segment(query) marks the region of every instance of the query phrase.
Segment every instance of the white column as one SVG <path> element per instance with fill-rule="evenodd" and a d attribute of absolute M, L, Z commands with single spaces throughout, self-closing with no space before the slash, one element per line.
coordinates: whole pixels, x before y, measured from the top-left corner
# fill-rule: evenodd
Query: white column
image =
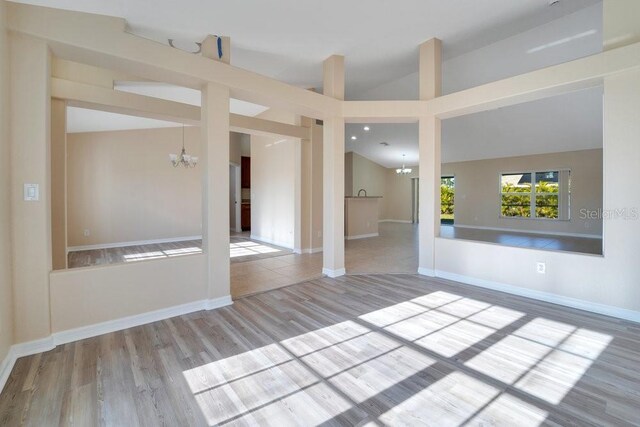
<path fill-rule="evenodd" d="M 50 122 L 51 118 L 50 79 L 51 54 L 45 42 L 16 34 L 11 34 L 10 53 L 11 80 L 10 107 L 12 214 L 12 238 L 14 342 L 25 342 L 49 336 L 51 332 L 49 289 L 49 274 L 52 268 L 51 213 Z M 38 200 L 24 201 L 23 184 L 37 184 L 39 189 Z"/>
<path fill-rule="evenodd" d="M 51 211 L 52 237 L 52 262 L 54 270 L 67 269 L 67 196 L 66 189 L 67 185 L 66 180 L 67 171 L 66 162 L 67 157 L 66 136 L 66 101 L 58 99 L 51 99 Z"/>
<path fill-rule="evenodd" d="M 419 176 L 420 180 L 419 191 L 419 265 L 418 274 L 430 276 L 435 276 L 435 237 L 439 236 L 440 226 L 440 176 L 441 172 L 440 157 L 440 120 L 431 116 L 419 119 L 419 153 L 420 163 Z"/>
<path fill-rule="evenodd" d="M 323 273 L 331 277 L 337 277 L 345 274 L 344 253 L 344 133 L 345 123 L 343 117 L 329 117 L 324 119 L 323 134 Z M 344 99 L 344 57 L 335 55 L 324 61 L 324 94 L 339 99 Z"/>
<path fill-rule="evenodd" d="M 420 180 L 419 191 L 419 263 L 418 274 L 430 276 L 435 276 L 435 239 L 440 233 L 440 189 L 441 159 L 440 155 L 441 143 L 441 129 L 440 120 L 432 115 L 419 118 L 419 176 Z M 440 96 L 441 92 L 441 42 L 437 39 L 431 39 L 421 45 L 419 51 L 420 57 L 419 64 L 420 100 L 428 100 Z"/>
<path fill-rule="evenodd" d="M 229 88 L 208 82 L 202 89 L 201 127 L 202 137 L 202 157 L 198 167 L 202 167 L 203 177 L 202 200 L 203 212 L 202 217 L 203 251 L 206 257 L 207 297 L 211 302 L 212 307 L 220 305 L 220 299 L 227 298 L 230 294 L 230 280 L 229 185 Z"/>

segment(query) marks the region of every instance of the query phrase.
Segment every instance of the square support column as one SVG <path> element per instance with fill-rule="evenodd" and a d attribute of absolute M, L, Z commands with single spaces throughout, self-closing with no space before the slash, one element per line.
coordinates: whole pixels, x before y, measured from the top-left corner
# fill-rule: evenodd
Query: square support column
<path fill-rule="evenodd" d="M 345 148 L 344 135 L 345 123 L 343 117 L 330 117 L 324 119 L 323 134 L 323 273 L 331 277 L 337 277 L 345 274 L 344 251 L 344 152 Z M 335 55 L 324 61 L 324 94 L 339 99 L 344 99 L 344 57 Z"/>
<path fill-rule="evenodd" d="M 51 200 L 52 260 L 53 270 L 66 269 L 68 261 L 67 256 L 67 184 L 66 180 L 67 172 L 66 107 L 66 101 L 58 99 L 51 99 Z"/>
<path fill-rule="evenodd" d="M 202 201 L 203 211 L 202 215 L 203 251 L 206 258 L 207 297 L 210 301 L 222 298 L 227 298 L 230 294 L 230 267 L 229 166 L 229 88 L 208 82 L 202 89 L 201 125 L 202 145 L 202 158 L 199 164 L 202 169 L 203 176 Z"/>
<path fill-rule="evenodd" d="M 440 162 L 441 130 L 440 120 L 433 116 L 419 119 L 419 158 L 420 162 L 419 175 L 420 182 L 419 191 L 419 265 L 418 274 L 430 276 L 435 276 L 435 238 L 439 236 L 440 220 L 440 184 L 441 166 Z"/>
<path fill-rule="evenodd" d="M 420 181 L 419 192 L 419 263 L 418 274 L 430 276 L 435 276 L 435 239 L 440 233 L 440 218 L 441 144 L 441 124 L 439 119 L 434 116 L 426 116 L 419 119 L 419 177 Z M 419 46 L 419 66 L 420 100 L 428 100 L 441 96 L 441 41 L 437 39 L 432 39 Z"/>

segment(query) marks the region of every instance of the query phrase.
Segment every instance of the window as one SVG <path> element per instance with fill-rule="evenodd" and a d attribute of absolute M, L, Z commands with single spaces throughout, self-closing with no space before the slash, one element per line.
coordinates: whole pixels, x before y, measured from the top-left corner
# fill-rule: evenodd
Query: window
<path fill-rule="evenodd" d="M 454 208 L 455 186 L 455 176 L 441 176 L 441 224 L 454 224 Z"/>
<path fill-rule="evenodd" d="M 560 220 L 569 220 L 570 188 L 570 170 L 556 170 L 554 171 L 537 171 L 514 173 L 503 173 L 500 177 L 500 213 L 501 217 L 531 218 Z"/>

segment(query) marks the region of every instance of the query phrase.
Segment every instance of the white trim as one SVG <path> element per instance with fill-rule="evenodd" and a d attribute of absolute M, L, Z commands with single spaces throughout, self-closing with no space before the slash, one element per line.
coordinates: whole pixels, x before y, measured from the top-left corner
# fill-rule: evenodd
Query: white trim
<path fill-rule="evenodd" d="M 264 238 L 260 236 L 250 235 L 250 240 L 253 240 L 282 247 L 289 249 L 294 250 L 293 244 L 276 241 L 270 239 Z"/>
<path fill-rule="evenodd" d="M 435 270 L 422 267 L 419 267 L 418 270 L 418 274 L 420 275 L 432 277 L 435 277 Z"/>
<path fill-rule="evenodd" d="M 204 300 L 204 310 L 212 310 L 223 307 L 228 306 L 233 304 L 233 301 L 230 295 L 225 296 L 213 299 Z M 193 311 L 198 311 L 197 309 Z"/>
<path fill-rule="evenodd" d="M 51 350 L 56 347 L 52 336 L 44 338 L 19 344 L 15 344 L 10 347 L 6 356 L 0 365 L 0 391 L 1 393 L 18 358 Z"/>
<path fill-rule="evenodd" d="M 72 246 L 67 248 L 67 252 L 71 252 L 85 250 L 105 249 L 144 245 L 153 244 L 168 243 L 202 239 L 202 235 L 195 236 L 188 236 L 169 238 L 147 240 L 135 241 L 122 242 L 88 245 Z"/>
<path fill-rule="evenodd" d="M 327 276 L 331 278 L 335 278 L 346 274 L 346 272 L 345 268 L 342 268 L 334 270 L 322 267 L 322 274 Z"/>
<path fill-rule="evenodd" d="M 404 220 L 386 219 L 382 219 L 377 221 L 379 222 L 377 223 L 395 223 L 412 224 L 413 222 L 409 220 Z"/>
<path fill-rule="evenodd" d="M 588 234 L 572 233 L 565 232 L 545 231 L 535 231 L 515 229 L 495 227 L 477 226 L 454 224 L 453 225 L 443 224 L 443 226 L 448 226 L 469 229 L 477 229 L 497 231 L 519 233 L 523 233 L 545 235 L 551 235 L 573 237 L 579 237 L 593 239 L 602 239 L 601 235 Z"/>
<path fill-rule="evenodd" d="M 498 282 L 466 276 L 439 270 L 435 270 L 435 276 L 437 277 L 470 285 L 502 292 L 569 307 L 582 310 L 589 312 L 613 317 L 634 322 L 640 323 L 640 312 L 574 298 L 537 290 L 529 289 Z"/>
<path fill-rule="evenodd" d="M 201 300 L 135 315 L 77 328 L 59 332 L 53 334 L 53 340 L 56 345 L 64 344 L 121 330 L 146 324 L 194 312 L 202 310 L 209 310 L 232 304 L 230 296 L 227 296 L 213 300 Z"/>
<path fill-rule="evenodd" d="M 0 393 L 4 386 L 17 359 L 21 357 L 27 356 L 51 350 L 60 345 L 105 334 L 130 328 L 182 315 L 203 310 L 211 310 L 230 305 L 233 303 L 230 295 L 218 298 L 197 301 L 144 313 L 54 333 L 47 338 L 12 345 L 7 355 L 0 365 Z"/>
<path fill-rule="evenodd" d="M 375 237 L 379 237 L 379 233 L 369 233 L 371 234 L 366 234 L 350 236 L 345 236 L 345 240 L 353 240 L 366 238 Z"/>
<path fill-rule="evenodd" d="M 13 355 L 12 348 L 9 348 L 7 354 L 0 364 L 0 393 L 1 393 L 9 377 L 17 358 Z"/>
<path fill-rule="evenodd" d="M 319 247 L 315 248 L 311 248 L 301 249 L 301 252 L 299 253 L 306 254 L 311 254 L 323 252 L 323 248 L 322 247 Z"/>

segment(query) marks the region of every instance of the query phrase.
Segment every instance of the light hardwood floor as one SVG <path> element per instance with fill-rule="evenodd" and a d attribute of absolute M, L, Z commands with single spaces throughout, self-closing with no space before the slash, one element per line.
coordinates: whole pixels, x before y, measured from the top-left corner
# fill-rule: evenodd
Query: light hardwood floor
<path fill-rule="evenodd" d="M 640 325 L 446 281 L 410 275 L 368 275 L 316 280 L 240 299 L 232 306 L 208 312 L 204 311 L 60 346 L 49 352 L 19 359 L 0 398 L 0 425 L 81 425 L 147 426 L 231 425 L 431 425 L 435 426 L 488 425 L 524 426 L 535 425 L 640 425 Z"/>
<path fill-rule="evenodd" d="M 186 240 L 184 241 L 129 246 L 113 248 L 73 251 L 68 253 L 68 268 L 74 268 L 121 263 L 188 255 L 198 254 L 202 253 L 202 240 Z M 230 264 L 277 257 L 294 253 L 290 249 L 252 240 L 245 233 L 233 233 L 230 238 Z"/>
<path fill-rule="evenodd" d="M 602 255 L 602 239 L 598 238 L 529 233 L 514 231 L 504 231 L 456 227 L 448 225 L 442 225 L 440 234 L 442 238 L 450 238 L 479 241 L 504 245 L 509 246 L 530 248 L 544 250 L 573 252 L 597 255 Z"/>

